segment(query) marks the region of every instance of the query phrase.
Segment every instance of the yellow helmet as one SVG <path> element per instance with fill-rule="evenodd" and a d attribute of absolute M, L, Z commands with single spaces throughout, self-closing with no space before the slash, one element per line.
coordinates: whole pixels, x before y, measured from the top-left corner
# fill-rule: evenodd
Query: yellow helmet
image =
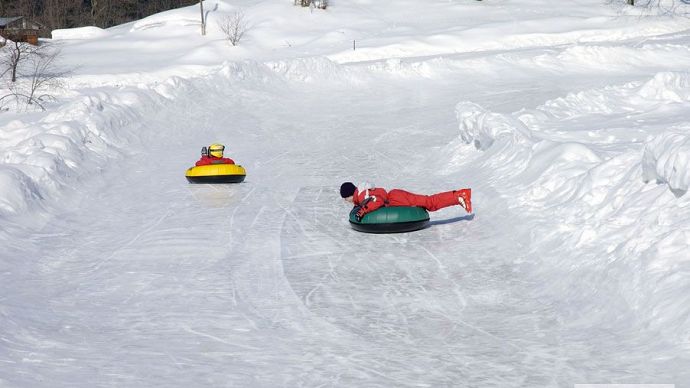
<path fill-rule="evenodd" d="M 216 143 L 213 144 L 208 147 L 208 151 L 209 155 L 214 157 L 221 158 L 223 157 L 223 154 L 225 147 L 224 145 Z"/>

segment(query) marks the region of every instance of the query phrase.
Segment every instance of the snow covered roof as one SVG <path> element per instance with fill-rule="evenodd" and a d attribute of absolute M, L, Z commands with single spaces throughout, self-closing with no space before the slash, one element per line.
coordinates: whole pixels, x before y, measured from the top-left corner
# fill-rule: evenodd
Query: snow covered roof
<path fill-rule="evenodd" d="M 18 16 L 16 17 L 0 17 L 0 27 L 4 27 L 13 22 L 19 20 L 23 19 L 23 17 L 22 16 Z"/>

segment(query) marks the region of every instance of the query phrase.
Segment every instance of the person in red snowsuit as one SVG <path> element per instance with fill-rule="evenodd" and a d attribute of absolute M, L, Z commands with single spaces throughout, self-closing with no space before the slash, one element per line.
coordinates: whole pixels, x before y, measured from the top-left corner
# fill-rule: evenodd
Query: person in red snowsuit
<path fill-rule="evenodd" d="M 215 164 L 235 164 L 233 160 L 229 158 L 223 157 L 225 146 L 221 144 L 216 143 L 211 145 L 207 148 L 206 147 L 202 148 L 202 154 L 201 159 L 196 162 L 195 165 L 199 166 Z"/>
<path fill-rule="evenodd" d="M 401 189 L 395 189 L 388 191 L 382 188 L 359 188 L 351 182 L 344 182 L 341 186 L 340 191 L 341 197 L 359 207 L 356 217 L 358 221 L 366 214 L 385 206 L 418 206 L 430 211 L 434 211 L 450 206 L 459 205 L 463 207 L 468 213 L 472 213 L 471 194 L 471 189 L 467 188 L 458 190 L 444 192 L 431 195 L 424 195 L 412 193 Z"/>

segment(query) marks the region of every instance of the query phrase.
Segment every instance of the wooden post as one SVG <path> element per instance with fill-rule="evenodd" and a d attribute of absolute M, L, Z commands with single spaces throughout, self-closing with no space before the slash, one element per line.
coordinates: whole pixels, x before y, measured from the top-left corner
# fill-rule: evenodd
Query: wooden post
<path fill-rule="evenodd" d="M 204 15 L 203 4 L 203 0 L 200 0 L 201 21 L 201 35 L 204 36 L 205 36 L 205 24 Z"/>
<path fill-rule="evenodd" d="M 353 40 L 353 51 L 357 50 L 356 49 L 356 42 L 357 41 Z"/>

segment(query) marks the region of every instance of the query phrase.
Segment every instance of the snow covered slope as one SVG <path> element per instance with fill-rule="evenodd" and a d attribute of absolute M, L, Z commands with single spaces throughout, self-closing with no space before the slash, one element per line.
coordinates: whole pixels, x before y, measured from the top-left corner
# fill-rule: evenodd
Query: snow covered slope
<path fill-rule="evenodd" d="M 291 1 L 207 1 L 209 34 L 200 37 L 197 6 L 169 11 L 107 30 L 92 28 L 55 31 L 52 38 L 62 46 L 64 64 L 76 70 L 47 112 L 2 111 L 0 121 L 0 387 L 213 386 L 495 386 L 564 387 L 579 383 L 674 383 L 677 387 L 690 386 L 690 224 L 688 150 L 690 131 L 690 19 L 639 15 L 625 7 L 587 0 L 558 5 L 542 0 L 333 1 L 327 11 L 293 7 Z M 344 179 L 427 193 L 472 186 L 476 215 L 466 215 L 459 207 L 433 212 L 431 228 L 407 235 L 363 235 L 350 230 L 337 188 Z M 228 186 L 188 185 L 183 175 L 204 145 L 219 141 L 228 145 L 228 155 L 248 169 L 246 183 Z M 215 21 L 242 9 L 251 26 L 239 47 L 227 45 Z"/>

